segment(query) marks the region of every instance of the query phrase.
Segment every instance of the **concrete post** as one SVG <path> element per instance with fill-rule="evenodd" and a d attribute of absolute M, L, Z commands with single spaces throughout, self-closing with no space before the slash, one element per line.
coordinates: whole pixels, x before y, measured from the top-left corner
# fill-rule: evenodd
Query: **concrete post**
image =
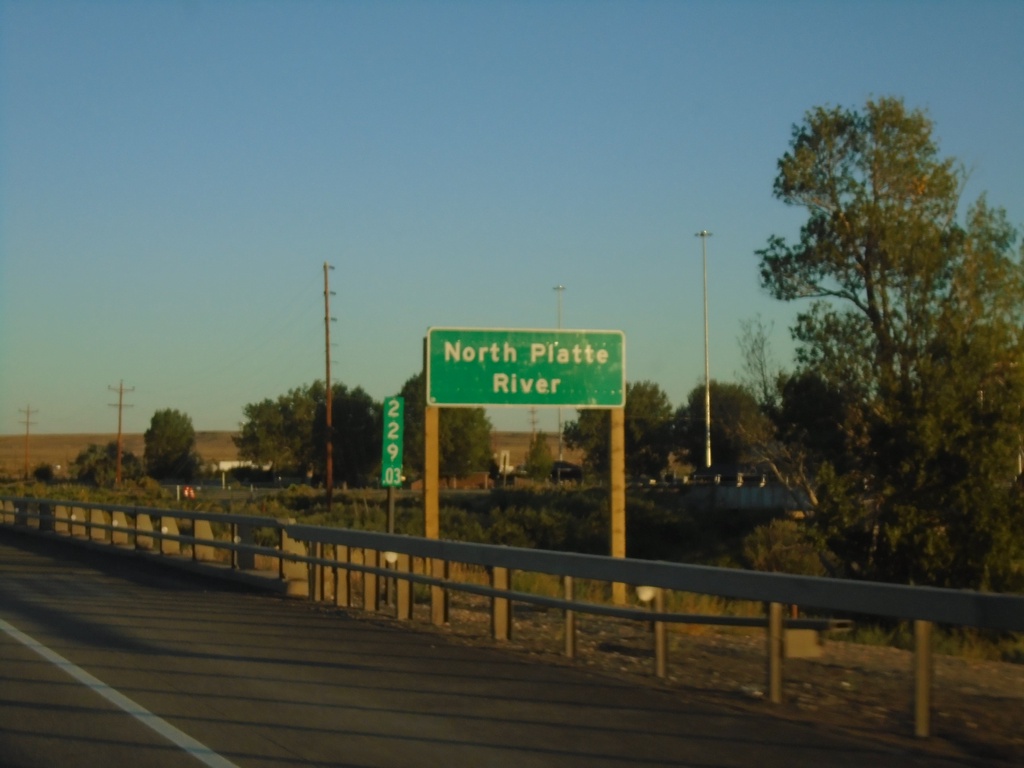
<path fill-rule="evenodd" d="M 287 584 L 286 594 L 296 596 L 309 595 L 308 588 L 310 576 L 310 569 L 306 563 L 294 561 L 283 557 L 289 554 L 301 557 L 307 556 L 307 547 L 305 543 L 291 538 L 282 531 L 280 544 L 282 557 L 279 566 L 279 570 Z M 250 534 L 250 540 L 246 543 L 253 543 Z"/>
<path fill-rule="evenodd" d="M 199 541 L 213 541 L 214 537 L 209 520 L 193 520 L 193 559 L 211 561 L 215 559 L 215 554 L 216 550 L 214 546 L 206 544 L 200 544 Z"/>
<path fill-rule="evenodd" d="M 179 536 L 179 531 L 176 518 L 169 516 L 165 516 L 160 519 L 160 552 L 163 554 L 172 554 L 176 555 L 180 554 L 181 548 L 180 541 L 175 539 L 163 538 L 165 536 Z"/>
<path fill-rule="evenodd" d="M 103 526 L 108 524 L 108 519 L 107 514 L 104 510 L 94 509 L 85 510 L 88 517 L 88 538 L 93 541 L 105 541 L 109 540 L 109 532 L 103 528 L 97 526 Z"/>
<path fill-rule="evenodd" d="M 39 517 L 39 527 L 40 531 L 54 531 L 54 515 L 52 505 L 41 503 L 39 506 L 40 519 Z"/>
<path fill-rule="evenodd" d="M 127 518 L 123 511 L 114 511 L 111 516 L 111 525 L 117 529 L 111 532 L 110 540 L 112 544 L 126 546 L 129 542 L 129 530 Z"/>
<path fill-rule="evenodd" d="M 135 549 L 154 549 L 153 526 L 152 521 L 149 515 L 144 513 L 136 513 L 135 518 Z"/>
<path fill-rule="evenodd" d="M 54 509 L 54 530 L 59 533 L 66 534 L 70 534 L 70 507 L 63 505 L 56 505 Z"/>

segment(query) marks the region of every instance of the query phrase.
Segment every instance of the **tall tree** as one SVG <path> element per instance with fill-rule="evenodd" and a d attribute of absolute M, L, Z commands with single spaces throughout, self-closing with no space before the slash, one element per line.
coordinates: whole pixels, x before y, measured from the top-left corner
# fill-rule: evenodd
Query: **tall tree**
<path fill-rule="evenodd" d="M 271 464 L 276 473 L 324 478 L 326 472 L 325 425 L 326 402 L 324 382 L 318 380 L 312 384 L 294 388 L 275 400 L 269 399 L 244 407 L 245 420 L 235 441 L 240 456 L 259 465 Z M 369 481 L 373 468 L 380 459 L 381 435 L 380 406 L 360 387 L 350 389 L 341 382 L 332 383 L 332 411 L 334 478 L 337 482 L 361 487 Z"/>
<path fill-rule="evenodd" d="M 310 385 L 294 388 L 275 400 L 267 399 L 260 402 L 246 405 L 242 411 L 245 417 L 238 436 L 234 438 L 240 457 L 260 466 L 271 464 L 275 473 L 305 475 L 313 470 L 317 448 L 313 440 L 313 431 L 319 407 L 324 406 L 324 382 L 317 381 Z"/>
<path fill-rule="evenodd" d="M 627 474 L 657 477 L 666 469 L 673 446 L 673 410 L 666 394 L 657 384 L 649 381 L 627 383 L 625 411 L 625 460 Z M 566 424 L 563 433 L 566 442 L 570 447 L 584 450 L 587 468 L 596 474 L 605 474 L 610 470 L 608 458 L 610 420 L 606 409 L 583 409 L 578 412 L 577 420 Z"/>
<path fill-rule="evenodd" d="M 439 417 L 439 430 L 440 474 L 449 477 L 461 477 L 475 471 L 487 471 L 493 461 L 491 442 L 492 426 L 483 408 L 442 408 Z M 403 459 L 407 474 L 416 477 L 422 477 L 424 465 L 424 418 L 426 398 L 425 375 L 421 372 L 410 377 L 402 387 L 400 394 L 405 400 L 404 454 Z"/>
<path fill-rule="evenodd" d="M 897 581 L 963 587 L 1007 587 L 1021 578 L 1012 565 L 1019 552 L 1024 519 L 1020 497 L 1014 489 L 1024 402 L 1024 267 L 1004 212 L 979 199 L 958 222 L 965 171 L 952 159 L 940 157 L 929 118 L 892 97 L 869 101 L 863 111 L 834 108 L 813 109 L 793 131 L 790 150 L 781 158 L 773 192 L 784 203 L 805 208 L 808 216 L 795 246 L 775 235 L 759 253 L 762 285 L 778 300 L 809 300 L 794 326 L 799 380 L 828 395 L 817 412 L 834 423 L 824 444 L 820 443 L 817 522 L 851 574 Z"/>
<path fill-rule="evenodd" d="M 91 444 L 80 452 L 71 464 L 71 474 L 77 481 L 101 487 L 113 486 L 115 480 L 118 446 L 116 441 L 111 441 L 105 446 Z M 142 461 L 132 453 L 127 451 L 122 453 L 122 480 L 131 482 L 142 479 L 145 475 Z"/>
<path fill-rule="evenodd" d="M 152 478 L 160 479 L 173 478 L 183 480 L 191 480 L 198 472 L 200 460 L 195 448 L 195 433 L 190 416 L 174 409 L 164 409 L 156 412 L 152 416 L 150 426 L 144 434 L 144 458 L 147 472 Z"/>
<path fill-rule="evenodd" d="M 743 385 L 712 380 L 710 384 L 712 458 L 714 464 L 738 464 L 759 461 L 760 457 L 755 447 L 759 436 L 763 434 L 765 417 L 754 395 Z M 675 418 L 676 446 L 688 456 L 691 463 L 703 467 L 706 440 L 704 387 L 701 383 L 690 391 L 686 403 L 677 410 Z"/>
<path fill-rule="evenodd" d="M 547 435 L 541 430 L 532 435 L 525 458 L 524 467 L 527 477 L 535 481 L 541 481 L 550 479 L 554 465 L 554 458 L 547 439 Z"/>
<path fill-rule="evenodd" d="M 343 384 L 334 382 L 332 403 L 333 459 L 333 478 L 336 483 L 356 487 L 365 486 L 373 480 L 372 473 L 381 460 L 382 426 L 381 405 L 360 387 L 350 390 Z M 326 425 L 326 403 L 322 399 L 317 403 L 312 432 L 313 460 L 317 476 L 325 475 L 326 457 L 324 429 Z"/>

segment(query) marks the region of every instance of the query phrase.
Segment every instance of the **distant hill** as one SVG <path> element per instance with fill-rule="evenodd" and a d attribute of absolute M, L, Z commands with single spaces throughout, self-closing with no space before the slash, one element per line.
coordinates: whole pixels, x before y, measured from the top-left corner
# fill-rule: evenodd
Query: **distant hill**
<path fill-rule="evenodd" d="M 28 448 L 30 470 L 44 463 L 61 468 L 58 472 L 62 471 L 84 450 L 93 444 L 102 446 L 116 440 L 116 434 L 47 434 L 29 435 Z M 227 431 L 196 432 L 196 449 L 205 461 L 227 461 L 237 459 L 237 450 L 231 438 L 238 433 Z M 15 476 L 19 477 L 24 473 L 26 440 L 23 436 L 0 436 L 0 476 L 8 477 Z M 123 450 L 141 457 L 144 452 L 144 436 L 140 432 L 122 435 Z"/>
<path fill-rule="evenodd" d="M 116 434 L 39 434 L 28 436 L 29 471 L 43 463 L 64 469 L 90 444 L 103 445 L 116 440 Z M 239 433 L 228 431 L 196 432 L 196 449 L 205 462 L 229 461 L 238 459 L 237 450 L 231 439 Z M 24 471 L 26 442 L 24 435 L 18 436 L 0 436 L 0 477 L 20 477 Z M 524 463 L 531 438 L 530 432 L 492 432 L 492 450 L 498 457 L 502 451 L 508 451 L 510 464 L 517 465 Z M 144 438 L 142 433 L 123 434 L 123 449 L 141 457 L 144 452 Z M 566 461 L 578 463 L 583 459 L 581 453 L 563 448 L 563 455 Z M 546 435 L 553 457 L 558 458 L 558 435 Z"/>

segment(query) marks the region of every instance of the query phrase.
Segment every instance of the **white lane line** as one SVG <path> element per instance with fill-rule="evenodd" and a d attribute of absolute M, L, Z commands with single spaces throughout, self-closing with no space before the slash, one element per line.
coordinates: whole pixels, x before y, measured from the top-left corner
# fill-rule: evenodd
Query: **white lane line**
<path fill-rule="evenodd" d="M 221 756 L 161 718 L 153 714 L 138 704 L 3 620 L 0 618 L 0 630 L 64 671 L 75 679 L 177 746 L 211 768 L 238 768 L 238 766 Z"/>

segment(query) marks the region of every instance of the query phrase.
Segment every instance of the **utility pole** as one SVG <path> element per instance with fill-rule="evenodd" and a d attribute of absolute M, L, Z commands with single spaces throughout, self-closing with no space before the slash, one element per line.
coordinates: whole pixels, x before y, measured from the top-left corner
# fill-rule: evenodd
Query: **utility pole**
<path fill-rule="evenodd" d="M 334 294 L 329 290 L 329 271 L 334 268 L 325 262 L 323 266 L 324 276 L 325 336 L 325 359 L 326 363 L 325 378 L 325 448 L 326 460 L 325 479 L 327 512 L 331 512 L 333 489 L 333 442 L 332 409 L 331 359 L 330 324 L 335 319 L 330 316 L 330 296 Z"/>
<path fill-rule="evenodd" d="M 710 426 L 711 422 L 710 407 L 709 343 L 708 338 L 708 313 L 706 241 L 712 234 L 705 229 L 695 234 L 702 239 L 703 269 L 703 292 L 704 314 L 704 357 L 705 379 L 705 466 L 710 467 L 712 463 Z"/>
<path fill-rule="evenodd" d="M 118 392 L 118 404 L 108 404 L 118 409 L 117 445 L 116 452 L 116 465 L 115 486 L 120 487 L 122 479 L 122 412 L 125 407 L 133 407 L 130 405 L 125 405 L 123 401 L 125 392 L 130 392 L 134 391 L 134 387 L 126 389 L 123 384 L 123 380 L 120 380 L 118 387 L 108 386 L 109 390 Z"/>
<path fill-rule="evenodd" d="M 30 472 L 29 449 L 29 444 L 30 426 L 34 423 L 30 420 L 33 413 L 38 413 L 38 409 L 35 410 L 31 409 L 30 405 L 26 405 L 26 409 L 19 409 L 19 412 L 25 414 L 25 418 L 21 423 L 25 424 L 24 467 L 24 477 L 26 481 L 29 479 Z"/>
<path fill-rule="evenodd" d="M 561 331 L 562 325 L 562 306 L 563 294 L 566 289 L 564 285 L 559 284 L 553 288 L 557 294 L 557 329 Z M 559 406 L 557 410 L 558 438 L 558 461 L 563 461 L 563 439 L 562 434 L 563 430 L 562 415 L 562 410 Z"/>
<path fill-rule="evenodd" d="M 557 442 L 557 460 L 559 463 L 555 476 L 556 484 L 560 485 L 562 468 L 563 454 L 563 431 L 562 410 L 560 406 L 557 410 L 557 429 L 558 433 Z M 562 306 L 563 296 L 565 289 L 565 285 L 559 284 L 553 288 L 557 294 L 557 329 L 560 331 L 562 327 Z"/>

